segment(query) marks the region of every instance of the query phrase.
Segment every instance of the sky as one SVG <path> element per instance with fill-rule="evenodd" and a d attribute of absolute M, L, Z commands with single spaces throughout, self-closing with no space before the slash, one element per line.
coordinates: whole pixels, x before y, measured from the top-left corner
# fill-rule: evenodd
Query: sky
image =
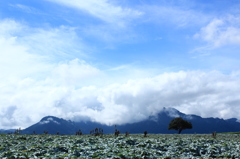
<path fill-rule="evenodd" d="M 51 115 L 75 121 L 90 120 L 109 125 L 131 123 L 146 119 L 151 115 L 155 115 L 165 107 L 173 107 L 186 114 L 195 114 L 203 117 L 234 118 L 240 119 L 240 5 L 240 1 L 236 0 L 157 0 L 71 0 L 1 0 L 0 6 L 0 129 L 25 128 L 41 120 L 44 116 Z"/>

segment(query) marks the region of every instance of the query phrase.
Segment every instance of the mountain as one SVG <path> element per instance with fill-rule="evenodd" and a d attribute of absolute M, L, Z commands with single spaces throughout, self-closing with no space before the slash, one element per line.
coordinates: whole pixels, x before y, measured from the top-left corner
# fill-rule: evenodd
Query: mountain
<path fill-rule="evenodd" d="M 61 134 L 67 134 L 65 135 L 75 134 L 80 128 L 83 134 L 89 134 L 91 130 L 97 128 L 101 128 L 105 131 L 107 131 L 103 133 L 112 133 L 114 129 L 112 127 L 112 131 L 110 130 L 111 128 L 110 126 L 105 125 L 95 122 L 87 121 L 75 122 L 68 120 L 63 119 L 52 116 L 47 116 L 43 118 L 39 121 L 39 122 L 21 131 L 23 132 L 20 133 L 25 134 L 33 134 L 34 132 L 37 134 L 42 134 L 45 132 L 43 131 L 48 131 L 48 134 L 56 134 L 58 131 L 60 135 Z"/>
<path fill-rule="evenodd" d="M 14 133 L 16 129 L 10 129 L 4 130 L 6 129 L 0 129 L 0 134 L 3 134 Z"/>
<path fill-rule="evenodd" d="M 203 118 L 199 116 L 195 115 L 188 115 L 184 114 L 173 108 L 167 108 L 163 109 L 161 116 L 160 114 L 158 115 L 159 119 L 159 121 L 168 119 L 168 121 L 166 121 L 167 125 L 168 125 L 171 120 L 175 117 L 181 117 L 186 120 L 191 122 L 193 126 L 193 129 L 189 129 L 183 130 L 183 133 L 211 133 L 215 131 L 220 133 L 221 132 L 235 132 L 240 131 L 240 122 L 235 118 L 228 119 L 226 120 L 218 118 Z M 163 114 L 166 114 L 165 118 L 164 116 L 163 118 Z"/>
<path fill-rule="evenodd" d="M 219 133 L 222 132 L 233 132 L 240 131 L 240 122 L 235 118 L 228 119 L 226 120 L 218 118 L 203 118 L 199 116 L 195 115 L 187 115 L 173 108 L 165 108 L 155 116 L 151 116 L 147 119 L 139 122 L 129 124 L 119 125 L 116 126 L 116 129 L 120 130 L 120 132 L 124 133 L 127 131 L 130 133 L 143 133 L 144 131 L 148 131 L 148 133 L 178 133 L 173 130 L 168 130 L 168 125 L 173 118 L 177 117 L 181 117 L 186 120 L 191 122 L 193 126 L 193 129 L 182 130 L 184 131 L 181 133 L 211 133 L 215 131 Z M 89 134 L 90 131 L 96 128 L 102 128 L 104 131 L 104 133 L 114 133 L 115 129 L 115 126 L 110 126 L 102 124 L 96 122 L 86 121 L 75 122 L 68 120 L 66 120 L 52 116 L 48 116 L 43 118 L 37 123 L 23 130 L 22 129 L 22 134 L 33 134 L 33 130 L 38 134 L 43 134 L 44 131 L 48 131 L 49 134 L 55 134 L 58 132 L 61 134 L 75 134 L 80 128 L 83 134 Z"/>
<path fill-rule="evenodd" d="M 48 131 L 49 134 L 55 134 L 58 132 L 62 134 L 72 134 L 77 130 L 76 123 L 69 120 L 66 120 L 52 116 L 47 116 L 43 118 L 39 121 L 39 122 L 23 130 L 22 129 L 22 134 L 33 134 L 34 132 L 37 134 L 42 134 L 45 132 L 43 131 Z"/>

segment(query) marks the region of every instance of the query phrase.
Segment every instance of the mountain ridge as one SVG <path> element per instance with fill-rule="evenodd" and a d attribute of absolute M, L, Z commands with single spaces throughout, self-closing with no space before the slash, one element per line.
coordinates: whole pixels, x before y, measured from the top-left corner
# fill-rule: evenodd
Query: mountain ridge
<path fill-rule="evenodd" d="M 156 116 L 149 116 L 148 119 L 133 123 L 129 123 L 121 125 L 112 125 L 110 126 L 108 125 L 90 121 L 84 121 L 76 122 L 52 116 L 48 116 L 44 117 L 37 123 L 23 130 L 22 129 L 22 134 L 31 134 L 35 131 L 36 134 L 41 134 L 45 131 L 48 131 L 49 134 L 55 134 L 58 132 L 61 134 L 71 135 L 75 134 L 79 129 L 85 134 L 89 134 L 92 129 L 98 128 L 102 128 L 106 134 L 113 133 L 117 129 L 124 133 L 127 131 L 130 133 L 143 133 L 144 131 L 148 131 L 148 133 L 160 133 L 167 134 L 178 133 L 173 130 L 168 130 L 168 125 L 173 118 L 177 117 L 181 117 L 185 120 L 187 120 L 191 122 L 193 126 L 193 129 L 188 129 L 183 131 L 183 133 L 211 133 L 215 131 L 218 132 L 231 132 L 240 131 L 240 124 L 236 118 L 231 118 L 226 120 L 218 118 L 203 118 L 199 116 L 192 114 L 188 115 L 181 112 L 176 109 L 172 108 L 163 108 L 163 110 L 159 112 Z"/>

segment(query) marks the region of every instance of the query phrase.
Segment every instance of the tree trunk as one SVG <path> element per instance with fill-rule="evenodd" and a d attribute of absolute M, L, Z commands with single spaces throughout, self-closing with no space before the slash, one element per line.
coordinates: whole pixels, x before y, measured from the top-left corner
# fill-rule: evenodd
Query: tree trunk
<path fill-rule="evenodd" d="M 183 129 L 179 129 L 178 132 L 178 134 L 180 134 L 182 130 Z"/>

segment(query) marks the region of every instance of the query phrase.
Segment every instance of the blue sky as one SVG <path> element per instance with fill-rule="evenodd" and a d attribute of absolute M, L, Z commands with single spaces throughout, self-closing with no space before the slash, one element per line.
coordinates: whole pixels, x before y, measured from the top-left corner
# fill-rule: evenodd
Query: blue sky
<path fill-rule="evenodd" d="M 88 119 L 108 124 L 121 124 L 139 121 L 157 113 L 164 107 L 174 107 L 185 113 L 200 115 L 204 117 L 236 118 L 240 119 L 239 113 L 240 73 L 240 2 L 236 0 L 209 1 L 201 0 L 192 1 L 188 0 L 171 1 L 139 0 L 126 1 L 104 0 L 91 0 L 87 1 L 73 0 L 66 1 L 62 0 L 44 0 L 40 1 L 16 0 L 0 1 L 0 72 L 0 117 L 4 120 L 0 120 L 0 127 L 9 128 L 26 127 L 38 121 L 46 115 L 52 115 L 73 120 Z"/>

